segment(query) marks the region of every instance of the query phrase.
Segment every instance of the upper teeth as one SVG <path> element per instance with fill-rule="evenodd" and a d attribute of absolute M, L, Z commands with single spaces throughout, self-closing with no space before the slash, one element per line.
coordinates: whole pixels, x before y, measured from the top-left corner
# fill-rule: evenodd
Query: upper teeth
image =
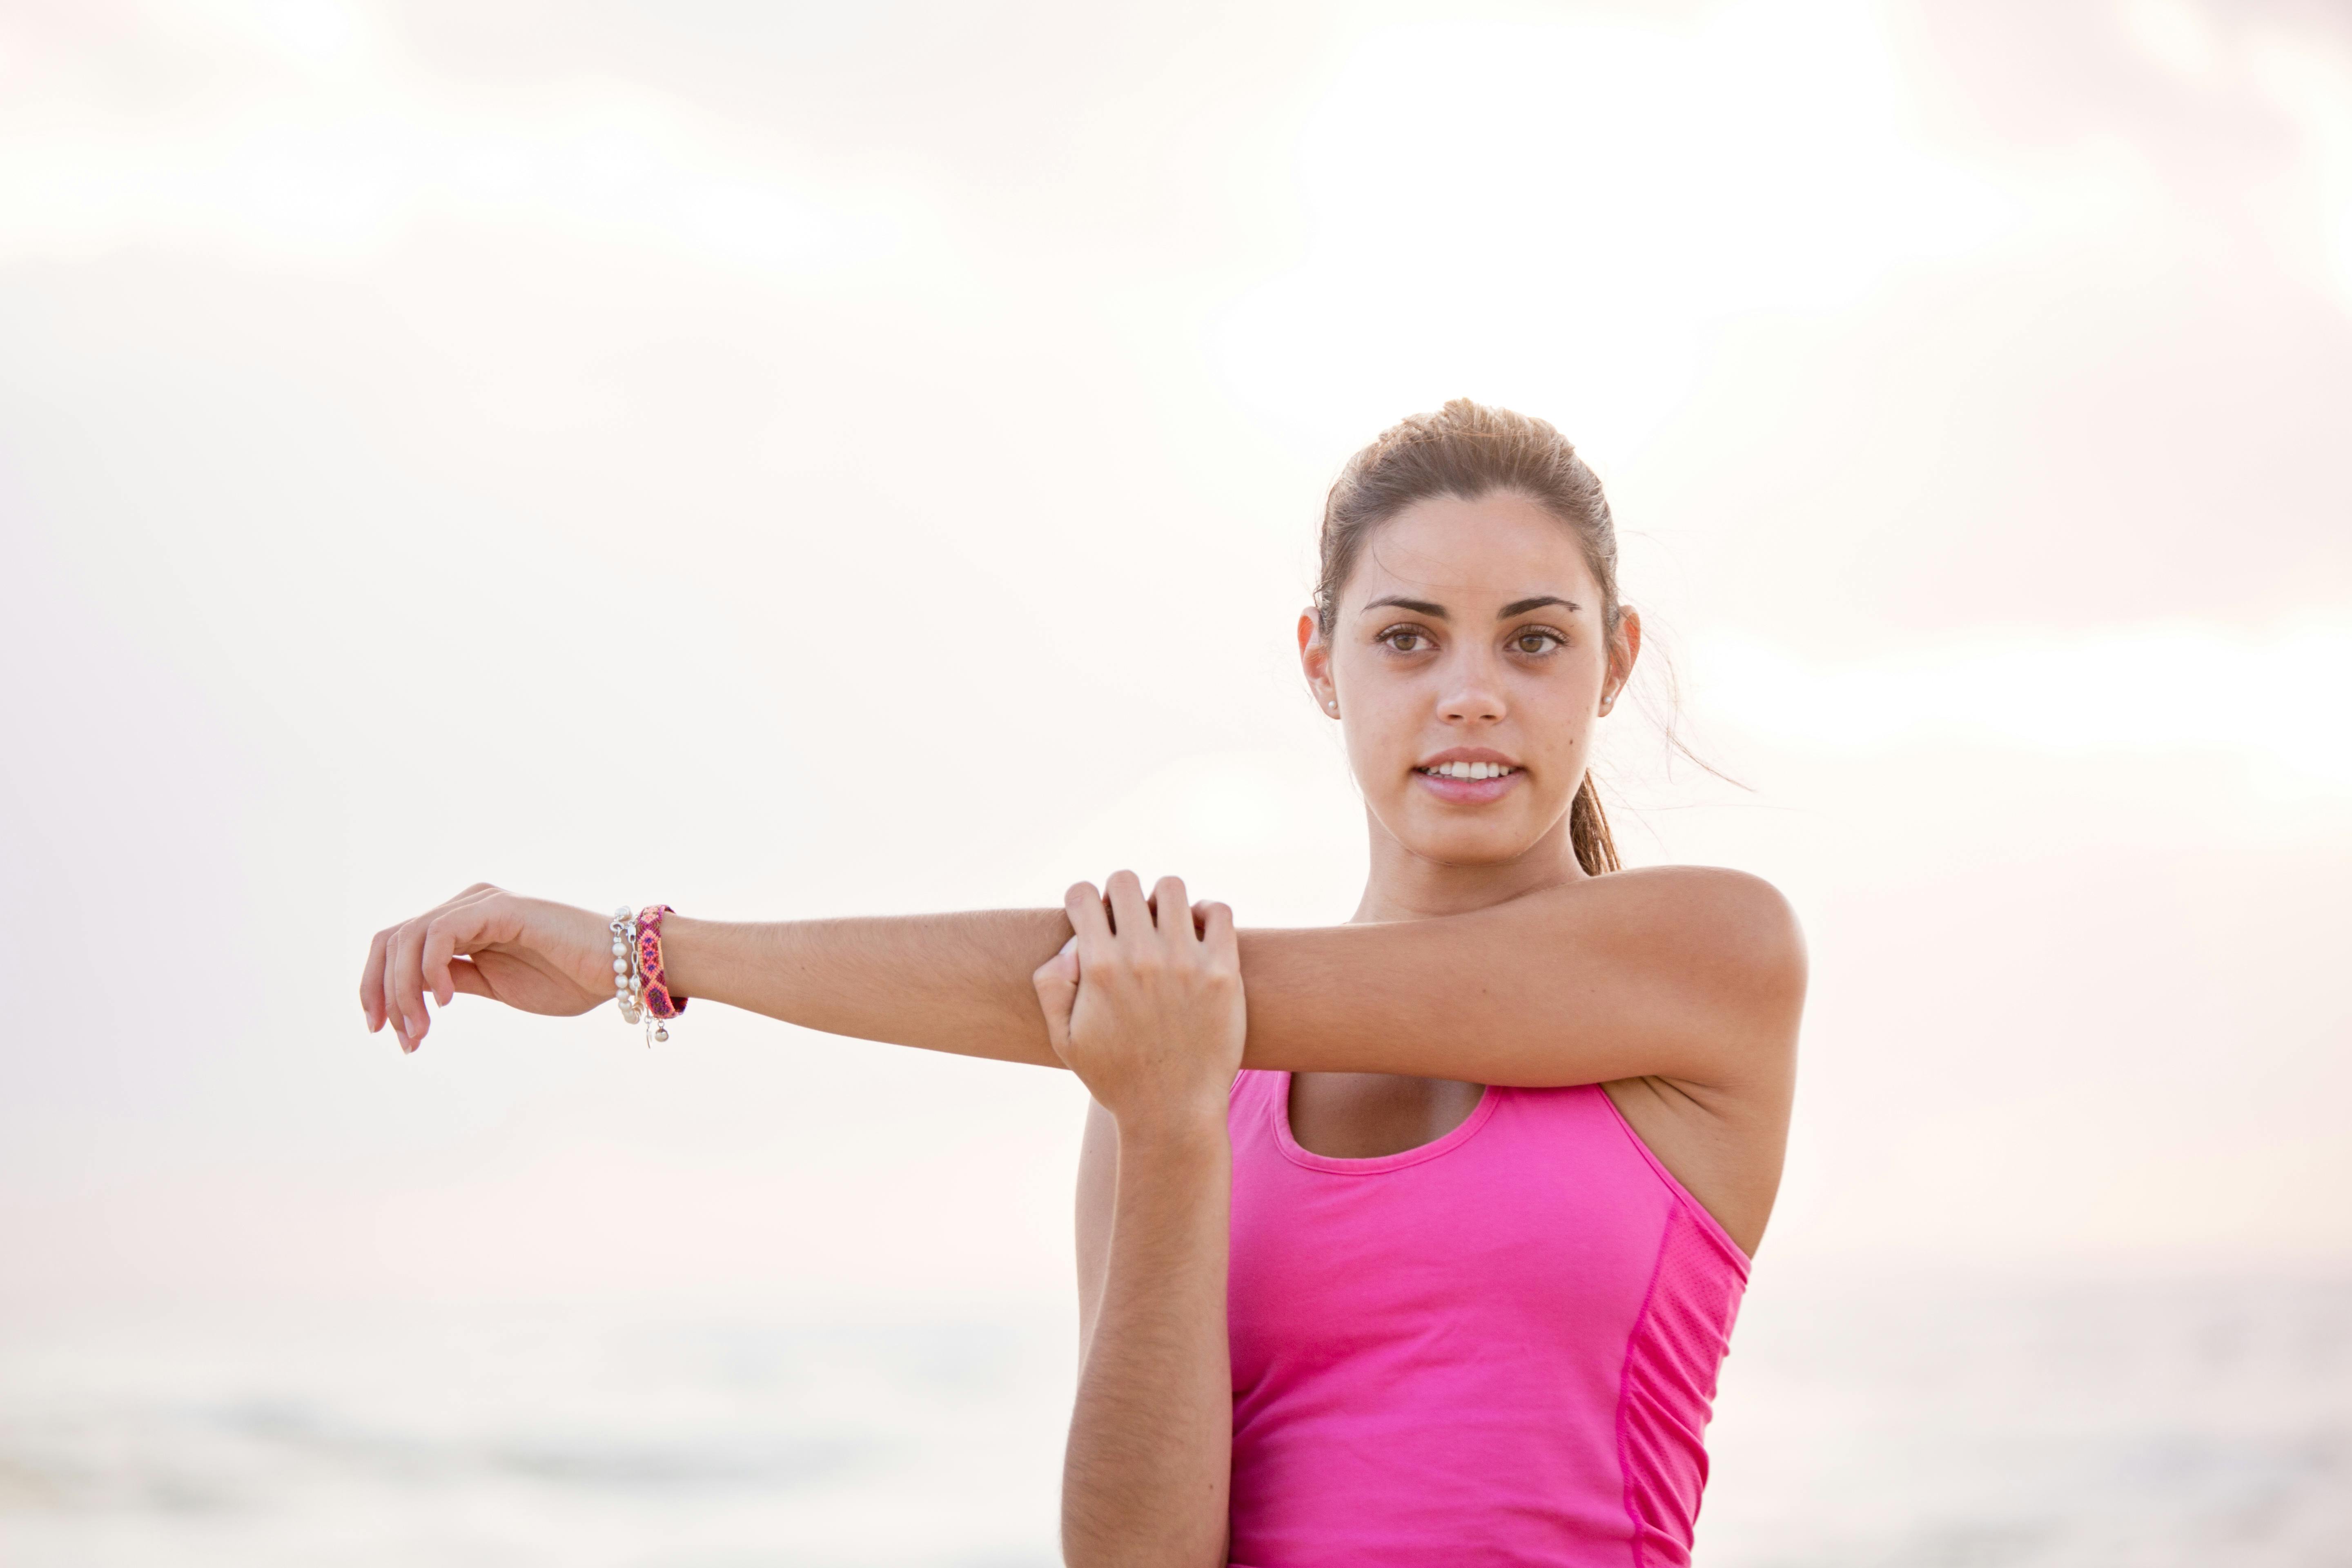
<path fill-rule="evenodd" d="M 1469 780 L 1478 780 L 1501 776 L 1511 770 L 1507 765 L 1498 763 L 1454 762 L 1433 765 L 1424 770 L 1433 775 Z"/>

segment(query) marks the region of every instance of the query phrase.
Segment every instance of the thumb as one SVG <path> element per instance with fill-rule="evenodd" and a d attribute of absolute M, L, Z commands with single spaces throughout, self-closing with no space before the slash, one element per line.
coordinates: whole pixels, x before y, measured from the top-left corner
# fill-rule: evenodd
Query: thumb
<path fill-rule="evenodd" d="M 1057 1055 L 1066 1055 L 1069 1026 L 1080 980 L 1076 935 L 1033 973 L 1033 981 L 1045 1018 L 1050 1041 Z"/>

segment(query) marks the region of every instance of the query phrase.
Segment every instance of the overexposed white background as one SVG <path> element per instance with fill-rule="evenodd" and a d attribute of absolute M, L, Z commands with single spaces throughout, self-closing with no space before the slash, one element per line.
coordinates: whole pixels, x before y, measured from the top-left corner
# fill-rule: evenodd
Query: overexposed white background
<path fill-rule="evenodd" d="M 2352 1259 L 2343 892 L 2352 857 L 2352 21 L 2318 3 L 1067 5 L 137 4 L 0 5 L 0 521 L 12 677 L 0 686 L 0 879 L 11 911 L 0 1118 L 0 1300 L 36 1382 L 71 1363 L 59 1326 L 105 1321 L 151 1349 L 173 1324 L 541 1310 L 919 1321 L 977 1315 L 1058 1344 L 1080 1091 L 1055 1074 L 905 1054 L 698 1008 L 650 1056 L 613 1017 L 536 1022 L 461 1000 L 412 1060 L 361 1029 L 354 982 L 368 934 L 479 878 L 604 909 L 627 900 L 742 919 L 1050 901 L 1076 876 L 1175 870 L 1256 924 L 1343 919 L 1362 875 L 1360 809 L 1292 659 L 1321 491 L 1346 454 L 1399 416 L 1465 394 L 1552 418 L 1601 468 L 1625 534 L 1624 589 L 1674 658 L 1687 735 L 1747 793 L 1668 761 L 1652 718 L 1612 719 L 1605 752 L 1628 858 L 1732 863 L 1778 880 L 1807 921 L 1815 978 L 1787 1195 L 1758 1268 L 1751 1339 L 1780 1301 L 1891 1278 L 2327 1279 Z M 1790 1430 L 1734 1356 L 1717 1518 Z M 1036 1436 L 1007 1541 L 1050 1540 L 1052 1387 L 1016 1379 Z M 77 1561 L 70 1487 L 17 1458 L 53 1561 Z"/>

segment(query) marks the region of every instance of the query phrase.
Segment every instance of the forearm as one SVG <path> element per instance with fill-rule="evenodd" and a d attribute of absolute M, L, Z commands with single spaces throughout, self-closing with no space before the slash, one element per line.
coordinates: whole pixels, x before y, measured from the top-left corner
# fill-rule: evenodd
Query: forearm
<path fill-rule="evenodd" d="M 1071 926 L 1061 910 L 1020 910 L 751 924 L 667 918 L 664 927 L 664 960 L 673 991 L 691 998 L 705 997 L 825 1033 L 977 1057 L 1057 1067 L 1030 976 L 1070 938 Z"/>
<path fill-rule="evenodd" d="M 1231 1160 L 1221 1108 L 1165 1130 L 1122 1129 L 1107 1279 L 1079 1384 L 1066 1451 L 1063 1499 L 1064 1552 L 1073 1568 L 1098 1563 L 1210 1565 L 1223 1563 L 1227 1530 L 1232 1409 L 1226 1308 Z"/>

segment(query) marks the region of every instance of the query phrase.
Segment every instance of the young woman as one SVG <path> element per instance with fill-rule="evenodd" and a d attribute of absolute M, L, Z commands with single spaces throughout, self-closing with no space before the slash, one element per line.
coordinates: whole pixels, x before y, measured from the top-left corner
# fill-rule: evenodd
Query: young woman
<path fill-rule="evenodd" d="M 1717 1371 L 1780 1173 L 1804 982 L 1802 942 L 1784 900 L 1751 876 L 1697 867 L 1621 871 L 1588 767 L 1596 724 L 1615 704 L 1641 647 L 1640 618 L 1617 597 L 1614 528 L 1599 483 L 1566 440 L 1543 422 L 1461 401 L 1391 428 L 1349 463 L 1326 502 L 1319 587 L 1297 632 L 1307 685 L 1343 731 L 1371 834 L 1371 874 L 1353 921 L 1332 929 L 1244 931 L 1169 878 L 1148 895 L 1129 872 L 1071 889 L 1063 909 L 754 925 L 667 918 L 660 940 L 670 988 L 834 1034 L 1076 1070 L 1092 1094 L 1076 1201 L 1082 1369 L 1065 1473 L 1064 1543 L 1071 1563 L 1374 1568 L 1453 1560 L 1558 1565 L 1686 1563 Z M 374 939 L 360 989 L 368 1021 L 415 1050 L 430 1025 L 423 996 L 470 992 L 539 1013 L 583 1013 L 614 994 L 607 917 L 481 886 Z"/>

